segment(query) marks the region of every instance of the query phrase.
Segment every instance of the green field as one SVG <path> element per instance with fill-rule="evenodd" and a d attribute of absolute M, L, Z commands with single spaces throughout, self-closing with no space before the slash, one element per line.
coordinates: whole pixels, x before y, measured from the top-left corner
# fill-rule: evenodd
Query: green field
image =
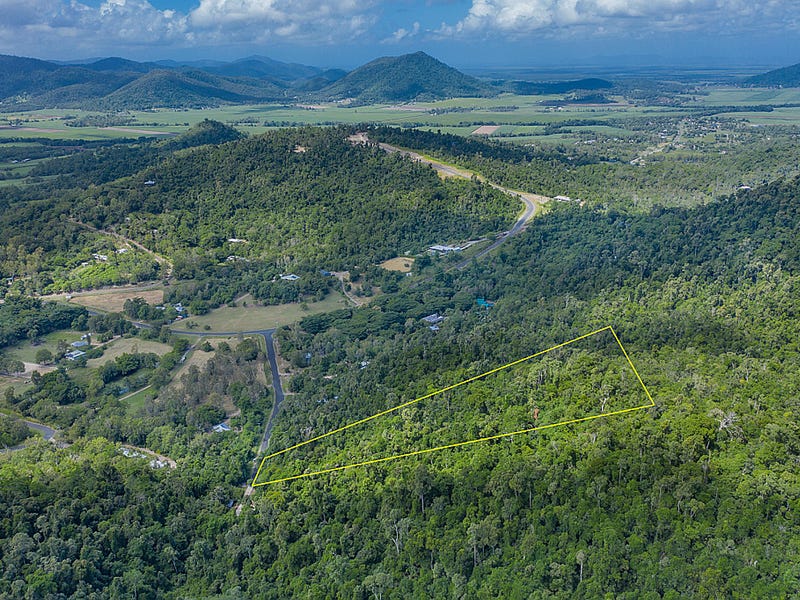
<path fill-rule="evenodd" d="M 341 309 L 348 306 L 348 301 L 338 292 L 332 292 L 321 302 L 299 303 L 265 306 L 254 306 L 246 299 L 248 306 L 239 305 L 235 307 L 224 307 L 216 309 L 205 315 L 192 317 L 186 320 L 176 323 L 171 329 L 176 332 L 186 331 L 205 332 L 237 332 L 262 330 L 275 328 L 290 324 L 306 316 Z"/>
<path fill-rule="evenodd" d="M 574 140 L 576 135 L 593 133 L 624 138 L 630 131 L 619 120 L 684 116 L 703 108 L 800 103 L 800 89 L 774 89 L 717 87 L 703 89 L 684 106 L 676 107 L 635 105 L 622 102 L 606 105 L 582 105 L 546 106 L 545 102 L 564 98 L 558 95 L 526 96 L 506 94 L 493 98 L 457 98 L 440 101 L 351 107 L 333 103 L 313 105 L 274 104 L 229 106 L 205 109 L 166 109 L 130 112 L 132 123 L 112 128 L 88 127 L 68 127 L 68 120 L 97 114 L 91 111 L 60 109 L 4 114 L 0 120 L 0 139 L 43 137 L 57 139 L 78 138 L 88 140 L 133 138 L 180 133 L 204 119 L 217 120 L 233 126 L 248 134 L 258 134 L 273 128 L 286 126 L 373 123 L 430 129 L 460 135 L 469 135 L 481 124 L 502 126 L 493 136 L 517 143 L 530 143 L 532 138 L 543 143 L 562 143 Z M 800 117 L 795 109 L 777 109 L 771 113 L 734 113 L 729 116 L 756 124 L 798 124 Z M 590 119 L 594 121 L 616 120 L 612 125 L 570 126 L 571 132 L 555 138 L 543 131 L 543 127 L 576 119 Z M 23 175 L 22 167 L 17 167 L 15 176 Z M 0 168 L 11 166 L 0 163 Z"/>
<path fill-rule="evenodd" d="M 698 97 L 698 104 L 704 106 L 743 106 L 763 104 L 784 104 L 800 102 L 800 89 L 796 88 L 777 89 L 753 88 L 732 88 L 723 87 L 711 89 L 707 95 Z"/>
<path fill-rule="evenodd" d="M 155 397 L 156 393 L 152 388 L 147 388 L 123 397 L 121 401 L 124 405 L 128 414 L 133 416 L 144 408 L 146 400 Z"/>

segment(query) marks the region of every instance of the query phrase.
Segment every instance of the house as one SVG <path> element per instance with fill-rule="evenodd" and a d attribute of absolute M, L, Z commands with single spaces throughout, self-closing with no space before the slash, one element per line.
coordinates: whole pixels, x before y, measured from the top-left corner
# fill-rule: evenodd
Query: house
<path fill-rule="evenodd" d="M 334 276 L 334 274 L 328 270 L 322 269 L 320 271 L 321 276 L 327 277 Z"/>
<path fill-rule="evenodd" d="M 280 279 L 286 281 L 296 281 L 300 279 L 301 278 L 297 275 L 292 273 L 293 274 L 282 274 L 280 275 Z"/>
<path fill-rule="evenodd" d="M 84 339 L 82 339 L 82 340 L 71 343 L 71 346 L 75 348 L 80 348 L 84 347 L 89 346 L 89 342 Z"/>
<path fill-rule="evenodd" d="M 432 314 L 422 318 L 422 320 L 430 325 L 435 325 L 442 322 L 445 318 L 437 313 Z"/>
<path fill-rule="evenodd" d="M 554 200 L 561 202 L 569 202 L 573 200 L 570 197 L 562 195 L 557 195 L 559 196 L 555 196 Z"/>
<path fill-rule="evenodd" d="M 231 427 L 225 423 L 223 422 L 213 426 L 212 429 L 215 432 L 220 433 L 224 432 L 231 431 Z"/>
<path fill-rule="evenodd" d="M 146 186 L 151 186 L 155 185 L 156 182 L 153 180 L 148 180 L 144 182 L 145 187 Z"/>
<path fill-rule="evenodd" d="M 463 249 L 457 246 L 441 245 L 434 245 L 429 247 L 429 251 L 434 253 L 445 254 L 455 252 L 459 252 Z"/>
<path fill-rule="evenodd" d="M 428 327 L 430 328 L 429 329 L 434 332 L 439 331 L 440 329 L 438 325 L 432 325 Z"/>
<path fill-rule="evenodd" d="M 79 350 L 75 350 L 70 352 L 69 352 L 64 355 L 66 359 L 73 361 L 82 356 L 86 354 L 85 352 Z"/>
<path fill-rule="evenodd" d="M 485 300 L 484 298 L 478 298 L 477 297 L 476 302 L 480 307 L 488 309 L 494 306 L 494 302 Z"/>

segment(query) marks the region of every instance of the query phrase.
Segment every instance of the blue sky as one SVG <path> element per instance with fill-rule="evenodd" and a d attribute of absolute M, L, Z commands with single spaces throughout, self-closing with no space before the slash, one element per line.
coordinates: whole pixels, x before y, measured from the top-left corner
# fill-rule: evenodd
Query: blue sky
<path fill-rule="evenodd" d="M 0 53 L 64 60 L 114 55 L 134 59 L 233 59 L 255 54 L 326 67 L 353 67 L 376 57 L 423 50 L 444 61 L 463 68 L 474 67 L 592 65 L 620 63 L 731 66 L 749 65 L 772 66 L 800 63 L 800 0 L 0 0 Z"/>

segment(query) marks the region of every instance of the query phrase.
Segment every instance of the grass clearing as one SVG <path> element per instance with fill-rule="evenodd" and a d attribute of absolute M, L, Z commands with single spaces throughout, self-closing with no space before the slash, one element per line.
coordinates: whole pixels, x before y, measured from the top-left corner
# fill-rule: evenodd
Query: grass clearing
<path fill-rule="evenodd" d="M 21 395 L 30 385 L 30 381 L 24 381 L 18 378 L 6 376 L 0 376 L 0 398 L 4 398 L 6 390 L 10 388 L 14 390 L 15 395 Z"/>
<path fill-rule="evenodd" d="M 395 257 L 379 264 L 380 267 L 387 270 L 405 273 L 410 272 L 415 260 L 413 257 Z"/>
<path fill-rule="evenodd" d="M 146 401 L 156 396 L 156 392 L 151 388 L 144 388 L 119 400 L 124 404 L 129 415 L 133 415 L 143 410 L 145 406 Z"/>
<path fill-rule="evenodd" d="M 97 358 L 87 361 L 87 368 L 98 368 L 108 362 L 115 359 L 125 353 L 131 354 L 136 353 L 154 353 L 161 356 L 172 350 L 171 346 L 163 343 L 150 340 L 142 340 L 136 337 L 126 338 L 116 338 L 104 347 L 104 353 L 102 357 Z"/>
<path fill-rule="evenodd" d="M 256 331 L 275 328 L 290 324 L 297 321 L 306 316 L 340 309 L 348 306 L 346 299 L 338 292 L 331 292 L 321 302 L 296 303 L 267 306 L 258 306 L 248 303 L 244 306 L 245 300 L 235 307 L 228 306 L 212 310 L 207 315 L 195 316 L 177 323 L 171 329 L 176 332 L 189 331 L 232 332 Z"/>
<path fill-rule="evenodd" d="M 158 305 L 163 303 L 164 292 L 161 288 L 143 290 L 134 288 L 126 289 L 113 289 L 71 294 L 71 298 L 70 302 L 103 312 L 122 312 L 124 304 L 126 300 L 140 297 L 147 301 L 150 305 Z M 54 299 L 66 299 L 66 295 L 62 294 L 54 297 Z"/>
<path fill-rule="evenodd" d="M 252 338 L 257 342 L 262 351 L 264 346 L 263 337 L 250 335 L 241 337 L 237 336 L 221 337 L 203 337 L 192 340 L 196 347 L 187 357 L 183 364 L 176 370 L 168 387 L 176 385 L 180 385 L 180 378 L 184 374 L 193 366 L 202 370 L 215 354 L 222 342 L 227 343 L 233 350 L 244 339 Z M 213 347 L 213 351 L 206 352 L 200 348 L 207 342 Z M 266 384 L 266 378 L 259 376 L 259 380 Z"/>
<path fill-rule="evenodd" d="M 59 340 L 63 340 L 68 344 L 79 341 L 83 332 L 71 330 L 60 330 L 39 337 L 41 343 L 33 346 L 29 340 L 24 340 L 13 346 L 7 348 L 7 353 L 9 357 L 20 361 L 34 363 L 36 353 L 42 349 L 46 349 L 55 354 Z"/>

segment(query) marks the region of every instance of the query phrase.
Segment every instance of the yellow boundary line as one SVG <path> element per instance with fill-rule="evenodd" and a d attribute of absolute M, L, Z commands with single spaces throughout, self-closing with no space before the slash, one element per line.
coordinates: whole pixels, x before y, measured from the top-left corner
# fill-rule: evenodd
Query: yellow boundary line
<path fill-rule="evenodd" d="M 266 456 L 262 460 L 251 485 L 256 487 L 294 480 L 405 458 L 518 435 L 637 411 L 655 406 L 655 403 L 629 356 L 612 326 L 608 325 L 602 328 L 525 357 L 407 402 L 372 415 Z M 610 331 L 650 402 L 644 405 L 525 429 L 513 432 L 494 435 L 421 450 L 413 451 L 370 460 L 277 479 L 258 483 L 258 478 L 267 460 L 314 442 L 414 404 L 431 397 L 459 387 L 579 341 L 598 334 L 605 331 Z"/>

